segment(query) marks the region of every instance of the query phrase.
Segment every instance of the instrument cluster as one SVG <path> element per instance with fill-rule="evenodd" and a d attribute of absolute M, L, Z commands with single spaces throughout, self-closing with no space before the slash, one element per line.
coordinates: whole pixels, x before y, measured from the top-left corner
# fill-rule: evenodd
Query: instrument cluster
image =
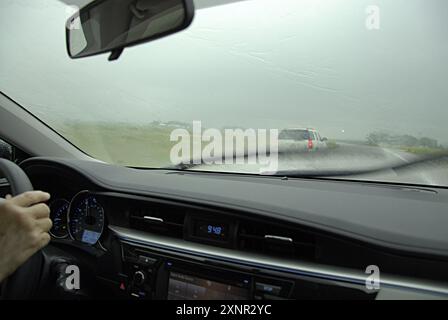
<path fill-rule="evenodd" d="M 49 204 L 51 218 L 53 222 L 53 226 L 49 233 L 56 239 L 65 239 L 69 238 L 76 241 L 89 245 L 93 245 L 97 244 L 103 232 L 105 223 L 105 209 L 95 195 L 88 191 L 82 191 L 77 194 L 69 201 L 65 199 L 56 199 Z"/>

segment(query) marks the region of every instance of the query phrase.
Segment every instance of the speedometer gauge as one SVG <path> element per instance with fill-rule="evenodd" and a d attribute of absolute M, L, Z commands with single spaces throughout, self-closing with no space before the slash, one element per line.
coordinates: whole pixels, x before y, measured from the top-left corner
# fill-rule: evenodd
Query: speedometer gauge
<path fill-rule="evenodd" d="M 98 201 L 96 197 L 88 192 L 82 192 L 75 196 L 71 203 L 68 218 L 69 233 L 72 239 L 88 244 L 93 245 L 97 243 L 102 234 L 104 226 L 104 209 Z"/>
<path fill-rule="evenodd" d="M 60 239 L 68 237 L 67 222 L 67 216 L 69 205 L 69 201 L 62 199 L 58 199 L 53 201 L 49 204 L 50 212 L 50 217 L 52 221 L 53 225 L 49 233 L 55 238 L 59 238 Z"/>

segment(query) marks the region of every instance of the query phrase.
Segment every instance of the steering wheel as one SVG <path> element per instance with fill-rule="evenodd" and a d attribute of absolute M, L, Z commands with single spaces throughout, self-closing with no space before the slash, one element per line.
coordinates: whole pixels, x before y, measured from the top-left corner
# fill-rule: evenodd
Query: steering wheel
<path fill-rule="evenodd" d="M 12 274 L 1 283 L 1 299 L 29 299 L 35 297 L 40 287 L 41 277 L 45 270 L 46 260 L 43 253 L 40 249 Z M 32 191 L 33 187 L 28 177 L 20 167 L 14 163 L 8 160 L 0 159 L 0 171 L 7 179 L 10 185 L 12 196 L 15 196 L 28 191 Z"/>

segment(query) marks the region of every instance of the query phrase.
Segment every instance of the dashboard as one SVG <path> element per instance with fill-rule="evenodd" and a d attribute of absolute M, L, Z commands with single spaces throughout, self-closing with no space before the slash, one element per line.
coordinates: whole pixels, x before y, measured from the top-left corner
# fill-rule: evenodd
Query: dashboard
<path fill-rule="evenodd" d="M 291 179 L 225 174 L 131 169 L 95 162 L 33 157 L 21 164 L 36 189 L 51 192 L 52 242 L 48 249 L 50 254 L 57 254 L 77 263 L 90 281 L 89 297 L 135 299 L 236 299 L 333 299 L 448 298 L 448 235 L 446 231 L 448 195 L 446 190 L 340 181 Z M 379 287 L 368 287 L 368 266 L 377 266 L 381 272 Z"/>

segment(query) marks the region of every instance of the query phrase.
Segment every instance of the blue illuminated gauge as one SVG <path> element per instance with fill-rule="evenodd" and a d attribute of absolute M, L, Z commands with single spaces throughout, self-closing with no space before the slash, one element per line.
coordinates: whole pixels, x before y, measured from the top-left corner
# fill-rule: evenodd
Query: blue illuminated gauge
<path fill-rule="evenodd" d="M 62 199 L 56 199 L 49 204 L 50 210 L 50 217 L 52 221 L 53 225 L 50 231 L 51 236 L 58 239 L 67 238 L 68 236 L 67 220 L 67 216 L 69 205 L 69 201 Z"/>
<path fill-rule="evenodd" d="M 86 244 L 93 245 L 97 243 L 102 234 L 104 226 L 104 209 L 98 201 L 96 197 L 87 192 L 82 192 L 75 196 L 71 203 L 68 218 L 68 225 L 70 237 L 75 240 Z"/>

